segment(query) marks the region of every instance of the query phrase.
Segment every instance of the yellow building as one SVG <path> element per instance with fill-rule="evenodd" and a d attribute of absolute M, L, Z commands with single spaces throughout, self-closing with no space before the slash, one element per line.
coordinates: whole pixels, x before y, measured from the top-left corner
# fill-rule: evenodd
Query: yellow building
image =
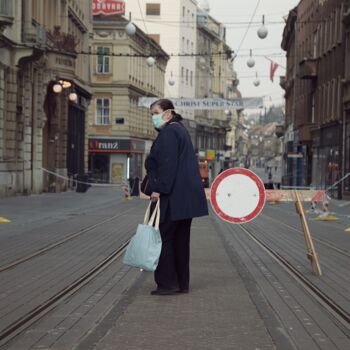
<path fill-rule="evenodd" d="M 42 0 L 0 0 L 0 197 L 18 193 L 40 193 L 44 191 L 64 191 L 68 185 L 67 177 L 82 174 L 87 170 L 87 146 L 85 113 L 91 97 L 89 90 L 89 57 L 77 52 L 89 50 L 89 38 L 91 31 L 91 8 L 89 0 L 58 0 L 54 1 Z"/>
<path fill-rule="evenodd" d="M 145 154 L 149 152 L 150 145 L 156 134 L 152 124 L 149 111 L 138 107 L 138 99 L 143 96 L 154 97 L 164 96 L 164 79 L 168 56 L 156 42 L 138 28 L 134 36 L 126 35 L 125 28 L 128 22 L 124 18 L 116 16 L 100 16 L 94 16 L 93 28 L 92 52 L 97 55 L 91 55 L 91 77 L 93 98 L 89 111 L 89 171 L 97 181 L 119 183 L 130 177 L 142 177 Z M 151 54 L 156 53 L 160 56 L 150 68 L 147 63 L 147 57 L 133 57 Z"/>

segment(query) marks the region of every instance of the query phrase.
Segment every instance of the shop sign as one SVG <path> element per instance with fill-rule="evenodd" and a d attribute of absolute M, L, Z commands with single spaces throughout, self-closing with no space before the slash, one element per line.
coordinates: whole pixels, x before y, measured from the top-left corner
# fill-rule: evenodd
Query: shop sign
<path fill-rule="evenodd" d="M 98 152 L 103 153 L 101 152 L 114 153 L 112 152 L 119 153 L 127 152 L 132 153 L 144 153 L 145 149 L 145 142 L 140 140 L 120 139 L 89 139 L 89 152 Z"/>
<path fill-rule="evenodd" d="M 207 150 L 206 155 L 206 159 L 209 160 L 215 160 L 216 156 L 216 152 L 213 150 Z"/>
<path fill-rule="evenodd" d="M 121 14 L 125 14 L 125 3 L 124 1 L 116 0 L 92 0 L 92 12 L 94 16 L 99 15 L 109 16 Z"/>
<path fill-rule="evenodd" d="M 206 156 L 206 152 L 204 151 L 200 151 L 199 150 L 198 155 L 200 158 L 205 158 Z"/>
<path fill-rule="evenodd" d="M 303 158 L 303 154 L 301 153 L 296 153 L 290 152 L 292 153 L 288 153 L 287 156 L 288 158 L 292 158 L 296 159 L 299 158 Z"/>

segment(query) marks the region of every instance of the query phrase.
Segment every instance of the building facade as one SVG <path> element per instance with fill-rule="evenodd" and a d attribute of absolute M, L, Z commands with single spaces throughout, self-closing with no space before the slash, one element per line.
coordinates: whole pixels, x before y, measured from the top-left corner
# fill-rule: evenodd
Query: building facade
<path fill-rule="evenodd" d="M 221 98 L 232 99 L 240 97 L 237 87 L 237 75 L 233 68 L 233 61 L 231 57 L 231 50 L 226 44 L 226 35 L 225 27 L 210 15 L 210 9 L 206 1 L 202 1 L 197 11 L 197 53 L 207 53 L 209 54 L 198 56 L 196 62 L 196 97 L 201 98 Z M 223 110 L 219 111 L 196 111 L 195 115 L 196 125 L 196 137 L 195 144 L 200 162 L 207 162 L 209 166 L 209 182 L 214 179 L 220 170 L 232 166 L 236 155 L 236 134 L 239 111 L 233 110 L 228 111 Z"/>
<path fill-rule="evenodd" d="M 344 21 L 348 5 L 348 1 L 336 0 L 315 1 L 309 0 L 302 0 L 297 7 L 290 12 L 283 36 L 282 47 L 287 53 L 287 75 L 281 82 L 286 91 L 286 118 L 285 149 L 284 157 L 285 161 L 284 184 L 299 186 L 313 186 L 319 188 L 327 188 L 335 183 L 344 175 L 346 164 L 346 154 L 344 146 L 344 88 L 346 47 Z M 340 197 L 342 188 L 338 186 L 336 195 Z"/>
<path fill-rule="evenodd" d="M 344 151 L 343 153 L 342 172 L 345 176 L 350 174 L 350 4 L 347 4 L 344 10 L 344 14 L 343 19 L 345 34 L 345 45 L 346 45 L 345 62 L 344 91 L 343 96 L 343 123 L 344 127 L 343 132 L 343 147 Z M 345 195 L 350 196 L 350 177 L 345 179 L 343 190 Z"/>
<path fill-rule="evenodd" d="M 84 173 L 87 168 L 87 155 L 86 120 L 85 115 L 91 96 L 89 88 L 89 57 L 78 53 L 82 51 L 88 52 L 91 29 L 90 4 L 83 0 L 59 0 L 54 2 L 42 0 L 0 0 L 0 195 L 5 196 L 20 193 L 28 194 L 46 191 L 64 191 L 68 185 L 67 177 Z"/>
<path fill-rule="evenodd" d="M 138 28 L 135 35 L 129 37 L 124 30 L 128 22 L 121 16 L 117 17 L 100 15 L 93 17 L 93 29 L 92 52 L 97 54 L 91 56 L 91 85 L 94 96 L 89 110 L 89 168 L 90 176 L 96 181 L 108 183 L 120 183 L 131 177 L 143 178 L 145 155 L 149 152 L 152 141 L 156 135 L 150 116 L 149 110 L 138 107 L 138 99 L 145 96 L 152 97 L 164 97 L 164 79 L 167 63 L 169 57 L 155 41 Z M 148 49 L 161 55 L 151 68 L 147 65 L 145 57 L 140 57 Z"/>
<path fill-rule="evenodd" d="M 165 96 L 171 98 L 179 98 L 184 97 L 188 98 L 195 97 L 195 76 L 196 58 L 190 56 L 196 52 L 197 42 L 196 29 L 197 31 L 197 1 L 193 0 L 176 0 L 172 1 L 164 0 L 159 0 L 150 2 L 145 0 L 128 0 L 126 3 L 126 13 L 132 13 L 132 20 L 140 29 L 146 33 L 161 45 L 161 46 L 170 56 L 165 75 Z M 179 112 L 187 119 L 194 119 L 194 112 L 184 110 Z M 158 54 L 158 52 L 148 49 L 150 56 Z"/>

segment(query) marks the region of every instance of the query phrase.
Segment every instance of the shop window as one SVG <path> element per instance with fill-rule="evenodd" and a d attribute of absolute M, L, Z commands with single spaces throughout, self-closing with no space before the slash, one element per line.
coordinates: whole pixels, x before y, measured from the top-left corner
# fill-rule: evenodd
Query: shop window
<path fill-rule="evenodd" d="M 97 98 L 96 101 L 96 124 L 99 125 L 110 125 L 110 99 L 106 98 Z"/>
<path fill-rule="evenodd" d="M 100 74 L 106 74 L 110 72 L 110 49 L 106 47 L 98 47 L 97 50 L 97 73 Z"/>
<path fill-rule="evenodd" d="M 160 3 L 147 3 L 146 6 L 146 15 L 149 16 L 160 16 Z"/>

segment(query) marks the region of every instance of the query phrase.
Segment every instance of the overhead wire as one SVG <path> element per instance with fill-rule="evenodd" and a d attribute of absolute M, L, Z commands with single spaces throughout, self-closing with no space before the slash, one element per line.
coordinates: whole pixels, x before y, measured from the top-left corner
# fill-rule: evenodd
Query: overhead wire
<path fill-rule="evenodd" d="M 247 28 L 241 41 L 236 52 L 236 54 L 238 54 L 245 40 L 251 26 L 253 20 L 257 11 L 261 0 L 258 0 L 253 12 L 250 22 L 248 24 Z"/>

